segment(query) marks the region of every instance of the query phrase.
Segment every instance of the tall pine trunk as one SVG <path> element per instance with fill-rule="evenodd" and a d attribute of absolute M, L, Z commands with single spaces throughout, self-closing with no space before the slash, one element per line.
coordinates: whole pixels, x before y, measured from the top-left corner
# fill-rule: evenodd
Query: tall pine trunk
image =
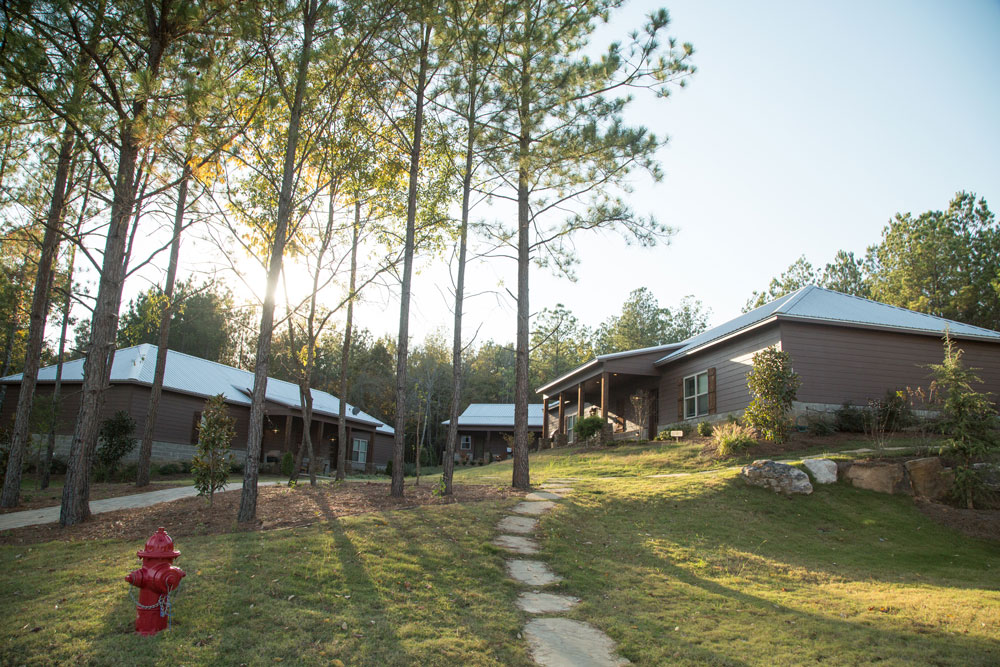
<path fill-rule="evenodd" d="M 157 346 L 157 355 L 146 420 L 139 452 L 136 487 L 146 487 L 150 481 L 150 465 L 153 439 L 158 413 L 158 408 L 162 392 L 168 350 L 171 321 L 174 307 L 174 292 L 180 245 L 190 174 L 190 170 L 186 160 L 178 191 L 169 259 L 161 309 Z"/>
<path fill-rule="evenodd" d="M 465 272 L 467 257 L 467 243 L 473 161 L 475 144 L 475 114 L 477 94 L 476 79 L 473 77 L 469 92 L 465 162 L 462 185 L 462 200 L 458 266 L 454 308 L 452 397 L 443 466 L 444 495 L 452 495 L 453 490 L 454 457 L 457 446 L 458 421 L 461 398 L 463 369 L 462 358 L 462 331 Z"/>
<path fill-rule="evenodd" d="M 67 183 L 75 141 L 73 130 L 68 124 L 62 134 L 51 198 L 48 210 L 29 317 L 29 328 L 21 383 L 6 473 L 0 503 L 1 507 L 15 507 L 19 501 L 22 466 L 30 435 L 29 423 L 40 362 L 54 262 L 62 234 L 61 228 Z"/>
<path fill-rule="evenodd" d="M 256 518 L 260 456 L 263 433 L 264 403 L 273 331 L 275 296 L 279 276 L 281 272 L 288 224 L 292 209 L 293 189 L 296 170 L 296 157 L 304 96 L 312 50 L 313 31 L 316 19 L 316 0 L 309 0 L 303 16 L 303 43 L 298 66 L 293 102 L 290 111 L 287 140 L 283 166 L 283 172 L 273 244 L 269 261 L 266 292 L 262 309 L 256 357 L 244 479 L 237 521 L 244 524 Z"/>
<path fill-rule="evenodd" d="M 427 80 L 428 56 L 431 28 L 430 24 L 421 24 L 421 43 L 416 98 L 413 140 L 411 146 L 407 208 L 407 221 L 404 251 L 404 269 L 401 283 L 399 328 L 397 347 L 396 382 L 396 406 L 391 497 L 402 497 L 404 486 L 406 382 L 408 351 L 408 332 L 410 297 L 414 256 L 416 206 L 419 172 L 425 91 Z"/>
<path fill-rule="evenodd" d="M 75 264 L 76 245 L 89 202 L 93 165 L 92 161 L 88 173 L 85 189 L 80 210 L 74 230 L 68 262 L 65 293 L 63 298 L 60 334 L 58 351 L 56 373 L 52 397 L 52 418 L 47 436 L 45 455 L 42 465 L 40 480 L 39 484 L 41 489 L 47 489 L 50 483 L 51 466 L 54 455 L 56 426 L 61 416 L 61 399 L 62 375 L 69 319 L 72 302 L 73 279 Z"/>
<path fill-rule="evenodd" d="M 519 117 L 520 121 L 520 134 L 518 150 L 518 258 L 515 372 L 514 435 L 512 487 L 522 489 L 530 489 L 527 416 L 528 409 L 529 331 L 530 212 L 529 207 L 529 183 L 528 160 L 531 141 L 530 134 L 530 104 L 529 100 L 530 72 L 530 63 L 526 59 L 522 65 Z"/>
<path fill-rule="evenodd" d="M 336 481 L 345 479 L 346 451 L 347 443 L 346 414 L 348 385 L 348 366 L 350 358 L 350 352 L 353 322 L 353 305 L 355 296 L 357 267 L 357 251 L 359 240 L 361 203 L 359 198 L 355 200 L 355 207 L 354 222 L 352 228 L 352 240 L 348 299 L 339 380 L 338 450 L 336 457 Z M 374 441 L 372 447 L 372 457 L 374 454 Z"/>

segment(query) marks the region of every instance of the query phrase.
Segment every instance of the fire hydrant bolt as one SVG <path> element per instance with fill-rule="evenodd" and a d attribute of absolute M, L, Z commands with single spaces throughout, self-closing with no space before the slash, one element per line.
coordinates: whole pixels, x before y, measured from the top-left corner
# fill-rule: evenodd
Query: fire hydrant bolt
<path fill-rule="evenodd" d="M 180 552 L 175 550 L 173 542 L 162 526 L 146 543 L 144 550 L 137 552 L 137 556 L 143 560 L 143 566 L 125 576 L 126 582 L 140 589 L 135 626 L 136 632 L 143 635 L 152 636 L 168 627 L 168 597 L 171 591 L 176 590 L 185 574 L 183 570 L 172 565 L 172 561 L 179 556 Z"/>

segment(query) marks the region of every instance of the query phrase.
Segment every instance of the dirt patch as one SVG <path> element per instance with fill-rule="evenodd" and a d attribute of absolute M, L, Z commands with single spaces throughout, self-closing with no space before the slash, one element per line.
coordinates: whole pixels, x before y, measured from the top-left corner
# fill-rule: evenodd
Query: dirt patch
<path fill-rule="evenodd" d="M 99 500 L 152 491 L 157 491 L 185 485 L 169 482 L 154 482 L 143 488 L 137 488 L 134 483 L 110 483 L 92 484 L 90 490 L 90 500 Z M 21 490 L 21 504 L 13 508 L 0 508 L 0 514 L 57 506 L 61 504 L 62 496 L 62 485 L 42 490 Z"/>
<path fill-rule="evenodd" d="M 239 489 L 216 495 L 213 507 L 209 507 L 203 498 L 189 498 L 144 508 L 138 508 L 98 514 L 85 524 L 62 528 L 56 523 L 14 529 L 0 534 L 0 544 L 28 544 L 51 541 L 75 541 L 95 539 L 115 539 L 143 542 L 160 526 L 165 526 L 172 537 L 225 534 L 242 530 L 269 530 L 329 521 L 337 517 L 380 511 L 412 508 L 423 505 L 434 505 L 502 499 L 513 496 L 524 496 L 523 492 L 507 487 L 476 485 L 455 485 L 453 497 L 433 496 L 429 485 L 419 487 L 408 486 L 402 499 L 390 498 L 388 484 L 368 482 L 347 482 L 316 487 L 302 486 L 293 489 L 283 486 L 259 488 L 257 523 L 249 528 L 237 525 L 235 521 L 241 494 Z"/>
<path fill-rule="evenodd" d="M 1000 510 L 996 509 L 975 510 L 961 509 L 944 504 L 921 499 L 916 499 L 915 503 L 922 513 L 936 521 L 971 537 L 990 540 L 1000 542 Z"/>

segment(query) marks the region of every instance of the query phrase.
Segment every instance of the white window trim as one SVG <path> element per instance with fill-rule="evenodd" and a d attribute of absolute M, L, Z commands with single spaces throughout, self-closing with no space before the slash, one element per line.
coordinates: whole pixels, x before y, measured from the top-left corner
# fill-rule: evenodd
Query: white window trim
<path fill-rule="evenodd" d="M 578 419 L 578 415 L 568 415 L 566 418 L 566 428 L 567 442 L 572 444 L 575 440 L 575 425 Z"/>
<path fill-rule="evenodd" d="M 352 462 L 363 463 L 367 463 L 368 444 L 368 440 L 363 438 L 353 438 L 352 447 L 352 456 L 351 458 Z M 358 447 L 359 443 L 363 445 L 362 449 Z"/>
<path fill-rule="evenodd" d="M 682 381 L 682 385 L 684 412 L 684 419 L 690 419 L 704 416 L 709 414 L 707 397 L 706 400 L 706 406 L 704 412 L 698 412 L 698 398 L 701 396 L 708 396 L 709 392 L 708 387 L 708 370 L 706 370 L 690 375 L 684 377 Z M 706 390 L 702 393 L 698 393 L 698 378 L 703 375 L 706 376 Z M 686 394 L 687 380 L 694 378 L 694 383 L 695 393 L 690 396 Z M 693 398 L 695 407 L 693 415 L 688 413 L 688 400 Z"/>
<path fill-rule="evenodd" d="M 472 449 L 472 440 L 471 435 L 460 435 L 460 449 L 464 451 L 468 451 Z"/>

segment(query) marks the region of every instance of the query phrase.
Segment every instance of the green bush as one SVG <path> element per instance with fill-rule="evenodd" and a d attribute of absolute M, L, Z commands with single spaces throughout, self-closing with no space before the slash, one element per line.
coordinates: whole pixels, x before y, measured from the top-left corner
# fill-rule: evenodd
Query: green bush
<path fill-rule="evenodd" d="M 385 475 L 392 477 L 393 466 L 393 462 L 392 459 L 391 459 L 387 461 L 385 468 Z"/>
<path fill-rule="evenodd" d="M 598 434 L 601 430 L 605 422 L 603 418 L 597 415 L 594 415 L 577 420 L 574 427 L 574 432 L 578 440 L 584 440 Z"/>
<path fill-rule="evenodd" d="M 728 423 L 715 426 L 713 440 L 716 446 L 717 454 L 720 458 L 728 458 L 738 454 L 756 445 L 757 441 L 751 428 L 737 424 Z"/>
<path fill-rule="evenodd" d="M 864 433 L 867 420 L 867 408 L 864 408 L 845 403 L 835 412 L 834 421 L 834 426 L 837 431 L 852 433 Z"/>
<path fill-rule="evenodd" d="M 807 417 L 807 425 L 806 430 L 810 435 L 819 436 L 826 436 L 835 433 L 837 430 L 834 425 L 833 421 L 824 416 L 812 415 Z"/>
<path fill-rule="evenodd" d="M 289 477 L 292 475 L 294 464 L 294 455 L 289 450 L 282 455 L 280 466 L 280 471 L 282 476 Z"/>
<path fill-rule="evenodd" d="M 136 444 L 134 438 L 135 422 L 127 411 L 121 410 L 102 422 L 99 433 L 99 444 L 96 454 L 97 468 L 102 469 L 101 473 L 108 481 L 113 477 L 122 459 L 134 449 Z"/>
<path fill-rule="evenodd" d="M 697 431 L 698 435 L 704 437 L 708 437 L 712 435 L 713 429 L 712 424 L 706 421 L 703 421 L 697 424 Z"/>
<path fill-rule="evenodd" d="M 182 467 L 177 463 L 171 462 L 162 464 L 158 468 L 158 473 L 162 476 L 167 476 L 179 474 L 182 472 Z"/>
<path fill-rule="evenodd" d="M 747 386 L 752 399 L 744 414 L 745 423 L 769 442 L 785 442 L 790 425 L 788 415 L 796 396 L 800 381 L 798 375 L 791 370 L 791 360 L 788 354 L 774 347 L 769 347 L 754 354 L 752 360 L 752 368 L 747 374 Z"/>
<path fill-rule="evenodd" d="M 673 437 L 669 435 L 671 431 L 679 430 L 683 432 L 683 437 L 687 437 L 693 432 L 695 427 L 692 423 L 685 422 L 666 425 L 662 430 L 660 430 L 655 439 L 661 441 L 666 441 L 673 440 Z"/>
<path fill-rule="evenodd" d="M 232 457 L 229 464 L 230 472 L 233 473 L 243 473 L 245 469 L 245 462 Z"/>
<path fill-rule="evenodd" d="M 209 399 L 206 403 L 199 429 L 198 452 L 188 466 L 194 475 L 194 485 L 201 497 L 207 495 L 211 506 L 216 491 L 224 488 L 229 476 L 229 452 L 231 442 L 235 435 L 235 419 L 230 415 L 223 395 L 219 394 Z"/>
<path fill-rule="evenodd" d="M 950 337 L 946 332 L 944 347 L 944 358 L 942 364 L 930 364 L 935 390 L 942 400 L 942 427 L 950 436 L 944 449 L 957 456 L 959 463 L 955 467 L 955 480 L 953 492 L 957 500 L 969 509 L 974 509 L 977 502 L 990 499 L 991 493 L 979 471 L 974 464 L 996 452 L 1000 445 L 1000 436 L 997 410 L 988 394 L 975 391 L 972 384 L 982 384 L 982 380 L 969 369 L 965 368 L 961 360 L 962 350 L 955 347 Z"/>

